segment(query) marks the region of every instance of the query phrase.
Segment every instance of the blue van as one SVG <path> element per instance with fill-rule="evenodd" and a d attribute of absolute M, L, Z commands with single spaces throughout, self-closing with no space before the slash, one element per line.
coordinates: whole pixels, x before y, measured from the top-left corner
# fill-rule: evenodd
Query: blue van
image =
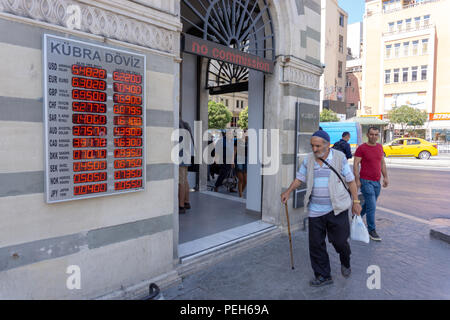
<path fill-rule="evenodd" d="M 349 143 L 353 154 L 357 147 L 363 143 L 362 138 L 362 129 L 360 124 L 356 122 L 322 122 L 319 124 L 322 129 L 328 133 L 330 137 L 330 142 L 332 146 L 342 138 L 342 134 L 346 131 L 350 133 L 350 139 Z"/>

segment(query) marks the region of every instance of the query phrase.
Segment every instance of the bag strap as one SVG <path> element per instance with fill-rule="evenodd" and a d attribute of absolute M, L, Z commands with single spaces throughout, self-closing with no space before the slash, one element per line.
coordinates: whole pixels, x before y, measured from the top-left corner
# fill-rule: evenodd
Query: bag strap
<path fill-rule="evenodd" d="M 319 158 L 323 163 L 337 175 L 343 184 L 345 188 L 348 192 L 351 198 L 351 192 L 344 181 L 339 173 L 325 160 L 321 158 Z"/>

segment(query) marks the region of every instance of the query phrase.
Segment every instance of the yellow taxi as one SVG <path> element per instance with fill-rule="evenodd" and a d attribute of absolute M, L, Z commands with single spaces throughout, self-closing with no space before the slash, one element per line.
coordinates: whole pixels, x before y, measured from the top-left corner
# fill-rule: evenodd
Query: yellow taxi
<path fill-rule="evenodd" d="M 415 157 L 418 159 L 428 159 L 432 156 L 438 156 L 438 144 L 432 143 L 420 138 L 398 138 L 383 146 L 384 153 L 385 157 Z"/>

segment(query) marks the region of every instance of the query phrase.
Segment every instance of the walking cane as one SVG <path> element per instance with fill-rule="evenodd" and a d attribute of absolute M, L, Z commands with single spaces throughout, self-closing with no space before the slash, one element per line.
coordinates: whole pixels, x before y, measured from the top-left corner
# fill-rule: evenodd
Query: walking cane
<path fill-rule="evenodd" d="M 287 217 L 288 232 L 289 236 L 290 250 L 291 262 L 292 270 L 296 269 L 294 267 L 293 253 L 292 244 L 292 242 L 290 229 L 290 225 L 288 211 L 287 203 L 285 203 L 286 219 Z"/>

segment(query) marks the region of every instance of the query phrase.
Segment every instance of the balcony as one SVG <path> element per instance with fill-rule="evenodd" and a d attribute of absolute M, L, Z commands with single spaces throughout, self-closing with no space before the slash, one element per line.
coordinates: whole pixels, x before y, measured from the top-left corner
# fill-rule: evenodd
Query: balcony
<path fill-rule="evenodd" d="M 404 0 L 400 3 L 392 7 L 391 6 L 383 5 L 383 13 L 386 14 L 398 11 L 416 7 L 424 5 L 431 3 L 439 2 L 442 0 Z"/>
<path fill-rule="evenodd" d="M 414 32 L 421 31 L 434 28 L 435 25 L 431 23 L 426 23 L 428 24 L 417 26 L 419 27 L 415 26 L 415 25 L 408 28 L 403 28 L 400 30 L 395 30 L 382 33 L 383 38 L 384 37 L 393 35 L 406 33 L 410 32 Z"/>

